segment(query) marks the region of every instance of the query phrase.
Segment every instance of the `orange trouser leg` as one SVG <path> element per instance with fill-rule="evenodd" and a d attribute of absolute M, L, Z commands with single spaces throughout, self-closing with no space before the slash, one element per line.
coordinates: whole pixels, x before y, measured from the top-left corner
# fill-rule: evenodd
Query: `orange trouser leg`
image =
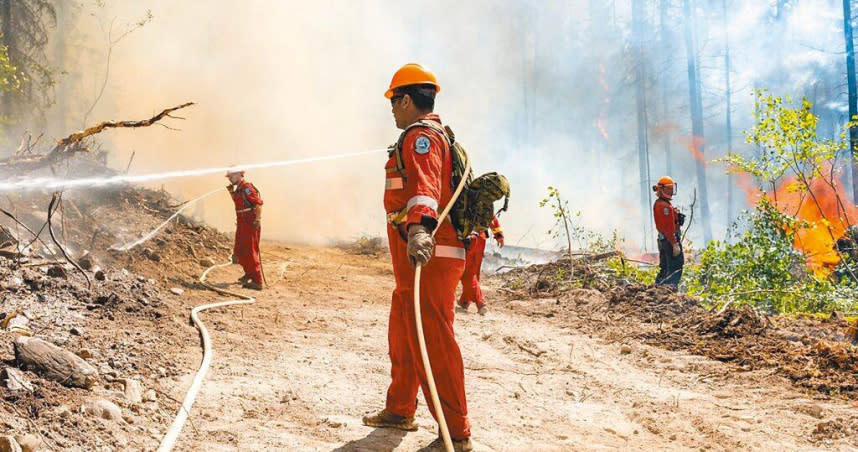
<path fill-rule="evenodd" d="M 235 241 L 233 253 L 244 270 L 245 274 L 249 276 L 254 282 L 261 283 L 261 262 L 258 250 L 261 232 L 261 228 L 254 228 L 251 220 L 243 218 L 238 218 L 235 236 Z"/>
<path fill-rule="evenodd" d="M 453 330 L 455 290 L 464 268 L 464 261 L 459 259 L 434 257 L 422 271 L 421 290 L 421 315 L 427 348 L 439 397 L 451 436 L 455 439 L 464 439 L 470 437 L 470 426 L 467 416 L 467 404 L 465 394 L 463 361 Z M 396 414 L 410 417 L 416 409 L 416 383 L 419 383 L 431 412 L 435 415 L 420 353 L 414 313 L 413 294 L 414 269 L 408 261 L 404 241 L 396 235 L 392 236 L 389 229 L 389 238 L 397 286 L 393 295 L 389 331 L 389 342 L 392 367 L 392 381 L 388 391 L 387 408 Z M 412 369 L 406 368 L 409 362 Z"/>
<path fill-rule="evenodd" d="M 465 266 L 461 281 L 463 289 L 458 303 L 463 307 L 467 307 L 471 302 L 475 302 L 478 307 L 483 307 L 485 303 L 479 283 L 480 279 L 481 267 L 486 244 L 486 238 L 481 234 L 473 238 L 467 253 Z"/>

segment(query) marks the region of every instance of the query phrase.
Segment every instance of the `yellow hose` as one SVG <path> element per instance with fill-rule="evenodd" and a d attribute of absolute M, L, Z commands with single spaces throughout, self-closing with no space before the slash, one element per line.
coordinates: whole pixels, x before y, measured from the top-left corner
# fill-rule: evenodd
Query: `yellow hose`
<path fill-rule="evenodd" d="M 420 287 L 422 264 L 418 263 L 415 269 L 414 296 L 414 304 L 419 346 L 434 409 L 438 420 L 442 438 L 447 452 L 454 452 L 452 441 L 450 437 L 449 431 L 437 391 L 433 374 L 427 351 L 421 316 Z M 466 163 L 462 179 L 450 200 L 438 218 L 438 225 L 432 233 L 433 237 L 449 213 L 452 207 L 464 188 L 471 167 L 469 159 Z"/>

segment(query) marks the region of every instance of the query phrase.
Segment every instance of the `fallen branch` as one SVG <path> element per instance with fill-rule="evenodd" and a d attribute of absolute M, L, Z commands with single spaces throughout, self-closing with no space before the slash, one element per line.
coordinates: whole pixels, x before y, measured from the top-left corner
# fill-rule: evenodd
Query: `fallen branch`
<path fill-rule="evenodd" d="M 61 202 L 61 192 L 56 192 L 53 196 L 50 204 L 49 204 L 47 220 L 48 230 L 52 240 L 60 250 L 67 261 L 71 264 L 83 275 L 87 282 L 88 290 L 92 291 L 92 284 L 90 279 L 86 272 L 81 268 L 79 264 L 70 257 L 63 246 L 59 243 L 54 234 L 51 221 L 54 210 L 55 212 L 54 206 L 56 203 Z"/>
<path fill-rule="evenodd" d="M 0 167 L 14 167 L 17 172 L 28 171 L 47 166 L 51 166 L 61 160 L 80 152 L 90 152 L 89 148 L 83 143 L 84 139 L 102 132 L 107 129 L 116 128 L 134 128 L 147 127 L 157 123 L 165 118 L 184 119 L 170 114 L 176 111 L 194 105 L 192 101 L 164 110 L 148 119 L 134 121 L 130 120 L 122 121 L 105 121 L 93 126 L 71 134 L 65 138 L 59 139 L 53 149 L 46 154 L 34 156 L 20 157 L 13 157 L 0 162 Z"/>

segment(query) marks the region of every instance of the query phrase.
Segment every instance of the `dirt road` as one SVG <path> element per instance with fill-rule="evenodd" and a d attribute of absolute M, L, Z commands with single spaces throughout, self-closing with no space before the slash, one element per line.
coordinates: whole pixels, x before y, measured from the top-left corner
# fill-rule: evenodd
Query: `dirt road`
<path fill-rule="evenodd" d="M 854 421 L 855 406 L 847 400 L 822 398 L 794 387 L 780 377 L 758 372 L 737 372 L 735 367 L 698 357 L 632 343 L 630 353 L 622 353 L 620 345 L 564 326 L 563 320 L 522 315 L 517 308 L 535 303 L 551 304 L 554 300 L 516 300 L 491 304 L 489 316 L 458 315 L 455 331 L 464 354 L 469 407 L 477 451 L 671 450 L 858 450 L 858 438 L 837 435 L 839 425 Z M 414 451 L 433 440 L 436 428 L 421 397 L 418 413 L 419 432 L 408 434 L 362 427 L 359 417 L 383 406 L 389 371 L 386 334 L 389 300 L 393 277 L 387 257 L 353 256 L 340 250 L 284 246 L 267 243 L 263 253 L 272 288 L 262 293 L 255 305 L 205 314 L 216 348 L 213 367 L 182 436 L 177 451 Z M 195 369 L 189 368 L 185 377 L 172 379 L 171 395 L 181 399 Z M 176 344 L 179 362 L 198 363 L 200 350 Z M 237 268 L 212 275 L 212 281 L 227 283 L 238 277 Z M 189 291 L 188 305 L 214 299 L 210 293 Z M 489 278 L 488 299 L 496 295 Z"/>

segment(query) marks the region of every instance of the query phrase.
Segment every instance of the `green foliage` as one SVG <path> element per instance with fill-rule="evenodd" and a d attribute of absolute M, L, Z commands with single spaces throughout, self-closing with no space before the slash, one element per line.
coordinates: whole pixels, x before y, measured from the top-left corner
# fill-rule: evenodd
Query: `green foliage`
<path fill-rule="evenodd" d="M 552 186 L 548 186 L 548 197 L 539 202 L 539 207 L 544 207 L 549 206 L 556 221 L 548 232 L 552 238 L 558 239 L 565 235 L 568 255 L 571 265 L 572 255 L 572 226 L 570 211 L 567 201 L 562 200 L 559 190 Z"/>
<path fill-rule="evenodd" d="M 728 232 L 731 242 L 712 241 L 702 250 L 698 263 L 686 267 L 685 280 L 688 291 L 712 306 L 719 307 L 729 303 L 733 306 L 747 304 L 771 312 L 828 312 L 834 310 L 851 310 L 857 307 L 858 292 L 852 283 L 837 284 L 808 270 L 806 256 L 794 247 L 797 232 L 818 226 L 782 212 L 777 197 L 763 196 L 753 211 L 746 213 Z M 811 188 L 814 181 L 823 181 L 837 197 L 837 179 L 833 170 L 838 154 L 846 149 L 844 144 L 818 138 L 816 132 L 818 119 L 812 112 L 811 103 L 804 99 L 796 106 L 791 99 L 772 96 L 766 91 L 757 91 L 756 124 L 746 132 L 746 140 L 762 149 L 759 159 L 751 160 L 734 153 L 720 160 L 729 164 L 729 172 L 744 172 L 753 176 L 761 190 L 773 191 L 786 180 L 786 191 L 799 193 L 806 201 L 815 203 L 822 218 L 820 225 L 828 228 L 838 218 L 828 218 Z M 843 201 L 838 196 L 837 201 L 842 209 Z"/>
<path fill-rule="evenodd" d="M 657 266 L 651 266 L 641 267 L 638 263 L 630 262 L 622 257 L 618 256 L 610 259 L 606 263 L 608 268 L 615 272 L 618 277 L 647 285 L 651 285 L 655 283 L 655 279 L 659 270 Z"/>
<path fill-rule="evenodd" d="M 18 75 L 17 68 L 12 63 L 9 57 L 7 48 L 3 46 L 0 46 L 0 92 L 10 92 L 19 90 L 21 86 L 21 81 Z"/>

